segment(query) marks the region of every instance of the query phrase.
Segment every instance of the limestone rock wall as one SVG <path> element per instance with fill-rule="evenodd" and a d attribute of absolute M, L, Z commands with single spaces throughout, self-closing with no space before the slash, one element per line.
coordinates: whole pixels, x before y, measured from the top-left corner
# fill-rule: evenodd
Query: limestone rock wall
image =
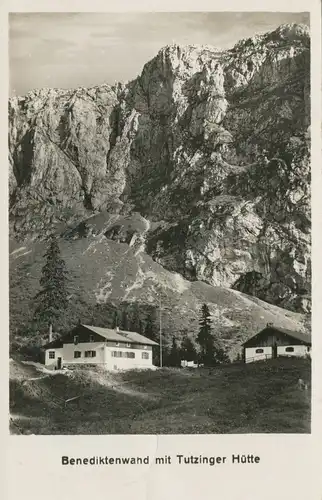
<path fill-rule="evenodd" d="M 144 233 L 145 249 L 156 261 L 192 280 L 200 280 L 216 286 L 232 287 L 290 309 L 308 311 L 310 290 L 310 163 L 309 159 L 310 139 L 310 37 L 307 27 L 299 25 L 283 25 L 273 32 L 242 41 L 230 50 L 223 51 L 207 46 L 167 46 L 145 65 L 140 75 L 131 83 L 72 90 L 39 90 L 9 100 L 9 162 L 10 216 L 12 236 L 17 239 L 43 239 L 51 230 L 64 231 L 102 212 L 116 216 L 140 213 L 149 223 L 149 230 Z"/>

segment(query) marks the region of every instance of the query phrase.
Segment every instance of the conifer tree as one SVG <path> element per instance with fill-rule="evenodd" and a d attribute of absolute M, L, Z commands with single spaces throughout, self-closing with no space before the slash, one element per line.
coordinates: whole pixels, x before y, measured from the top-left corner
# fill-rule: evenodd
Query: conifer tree
<path fill-rule="evenodd" d="M 158 332 L 159 334 L 158 328 L 154 315 L 150 313 L 147 317 L 144 329 L 144 335 L 151 340 L 158 342 Z"/>
<path fill-rule="evenodd" d="M 125 331 L 129 331 L 128 318 L 127 311 L 124 307 L 121 311 L 121 315 L 119 328 Z"/>
<path fill-rule="evenodd" d="M 212 330 L 212 326 L 211 322 L 209 309 L 207 305 L 204 303 L 201 309 L 200 323 L 200 327 L 197 339 L 201 349 L 200 358 L 201 358 L 201 362 L 205 364 L 205 366 L 213 366 L 218 364 L 229 363 L 230 360 L 225 350 L 220 341 L 220 339 L 215 337 Z"/>
<path fill-rule="evenodd" d="M 155 310 L 151 310 L 148 314 L 146 320 L 143 334 L 149 339 L 159 343 L 159 328 L 156 322 L 156 319 Z M 160 351 L 159 346 L 153 346 L 153 364 L 157 366 L 160 365 Z"/>
<path fill-rule="evenodd" d="M 200 361 L 207 366 L 211 366 L 214 362 L 214 355 L 215 351 L 214 342 L 214 338 L 211 331 L 211 322 L 209 309 L 207 304 L 203 304 L 201 309 L 200 318 L 199 322 L 200 326 L 197 338 L 197 342 L 199 343 L 200 347 Z"/>
<path fill-rule="evenodd" d="M 178 347 L 176 340 L 174 336 L 172 339 L 172 343 L 171 348 L 169 354 L 168 361 L 168 365 L 172 367 L 179 367 L 180 365 L 180 351 Z"/>
<path fill-rule="evenodd" d="M 60 318 L 67 309 L 68 305 L 68 291 L 67 287 L 68 281 L 68 274 L 65 262 L 62 258 L 56 236 L 51 236 L 48 247 L 44 256 L 46 260 L 45 264 L 42 269 L 40 281 L 41 289 L 36 295 L 35 299 L 38 303 L 34 316 L 34 320 L 40 328 L 54 324 L 61 323 Z"/>
<path fill-rule="evenodd" d="M 185 336 L 181 344 L 181 358 L 182 360 L 191 361 L 196 361 L 197 359 L 197 354 L 196 349 L 190 337 L 189 336 Z"/>
<path fill-rule="evenodd" d="M 116 309 L 113 311 L 112 320 L 112 326 L 111 324 L 112 329 L 116 329 L 118 325 L 118 313 Z"/>
<path fill-rule="evenodd" d="M 132 303 L 134 304 L 131 304 L 128 310 L 128 321 L 129 331 L 137 332 L 138 333 L 142 333 L 142 325 L 140 317 L 140 309 L 138 304 L 136 303 Z"/>

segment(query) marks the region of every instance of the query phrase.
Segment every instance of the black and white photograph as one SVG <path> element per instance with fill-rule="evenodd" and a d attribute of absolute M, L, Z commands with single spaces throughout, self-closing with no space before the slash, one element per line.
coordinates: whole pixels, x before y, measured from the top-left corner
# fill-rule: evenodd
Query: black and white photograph
<path fill-rule="evenodd" d="M 11 435 L 246 434 L 311 434 L 311 101 L 310 12 L 179 12 L 13 12 L 9 14 L 9 101 L 8 105 L 9 205 L 9 429 Z"/>

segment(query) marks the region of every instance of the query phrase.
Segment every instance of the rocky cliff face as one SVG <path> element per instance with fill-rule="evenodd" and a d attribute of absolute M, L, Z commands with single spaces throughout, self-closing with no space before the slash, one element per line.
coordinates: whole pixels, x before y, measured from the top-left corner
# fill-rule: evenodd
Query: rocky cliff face
<path fill-rule="evenodd" d="M 36 90 L 23 97 L 12 98 L 9 103 L 10 215 L 12 237 L 19 240 L 41 240 L 54 229 L 65 238 L 102 237 L 133 244 L 133 237 L 141 252 L 147 252 L 157 263 L 189 280 L 202 281 L 214 286 L 233 288 L 294 311 L 308 311 L 310 290 L 310 41 L 308 29 L 301 25 L 283 25 L 273 32 L 241 41 L 232 50 L 220 51 L 208 46 L 167 46 L 145 65 L 140 76 L 131 83 L 74 90 Z M 145 222 L 138 223 L 138 213 Z"/>

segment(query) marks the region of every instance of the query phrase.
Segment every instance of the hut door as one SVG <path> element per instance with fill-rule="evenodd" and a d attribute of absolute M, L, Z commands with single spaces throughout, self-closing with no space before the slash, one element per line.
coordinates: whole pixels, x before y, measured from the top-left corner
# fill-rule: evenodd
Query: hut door
<path fill-rule="evenodd" d="M 57 369 L 61 369 L 62 363 L 62 359 L 63 358 L 59 357 L 57 359 Z"/>
<path fill-rule="evenodd" d="M 277 346 L 275 343 L 272 347 L 272 356 L 274 359 L 277 358 Z"/>

